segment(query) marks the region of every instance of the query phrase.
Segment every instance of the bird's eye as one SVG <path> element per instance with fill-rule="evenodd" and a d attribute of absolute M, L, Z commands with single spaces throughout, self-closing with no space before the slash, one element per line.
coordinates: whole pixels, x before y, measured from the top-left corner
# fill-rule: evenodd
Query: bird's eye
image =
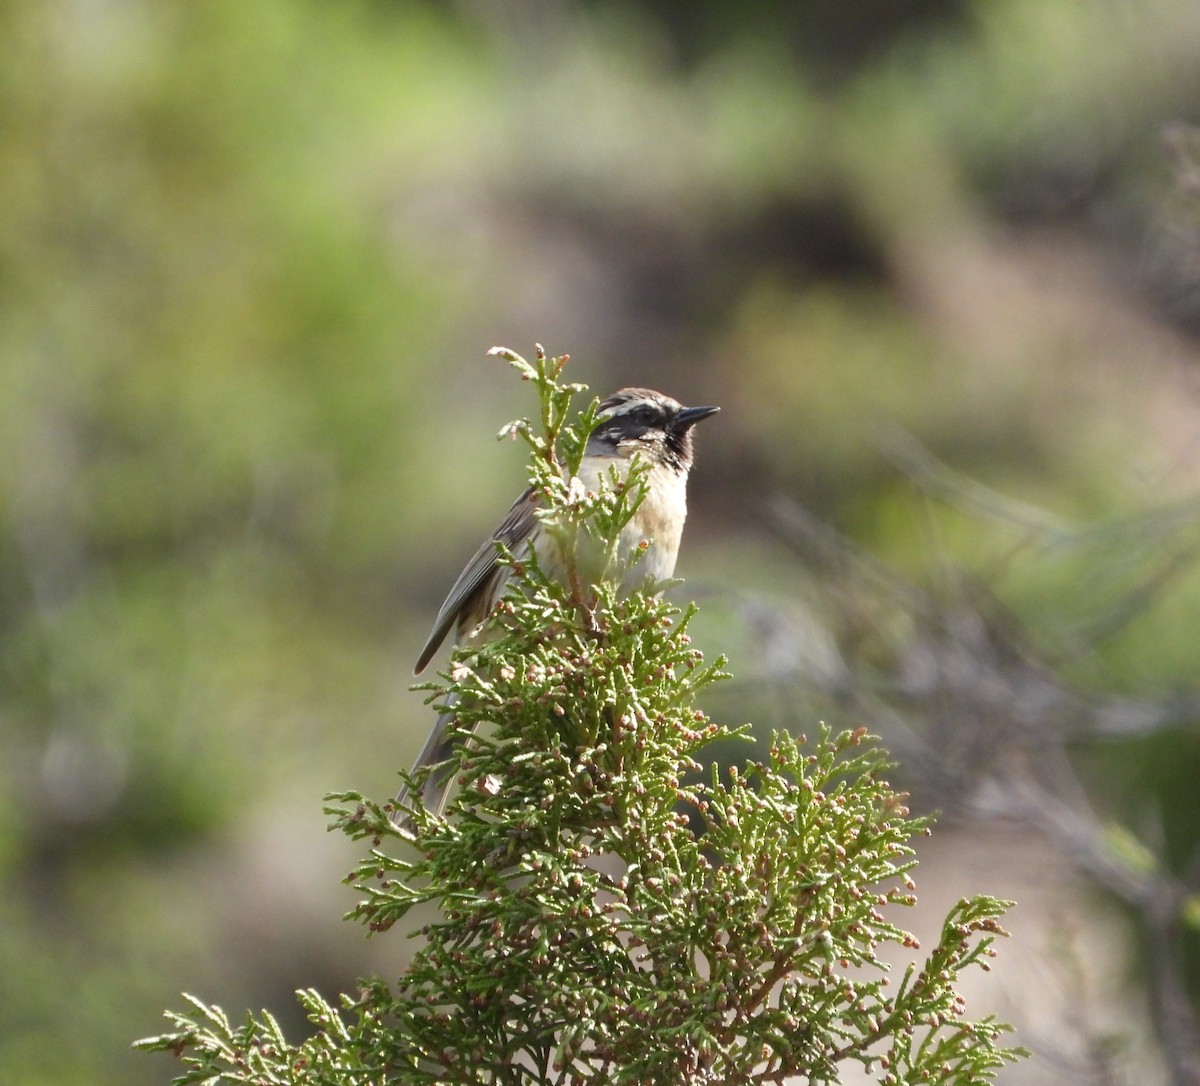
<path fill-rule="evenodd" d="M 647 405 L 638 408 L 635 414 L 635 418 L 640 422 L 646 424 L 651 424 L 658 420 L 658 412 L 652 407 Z"/>

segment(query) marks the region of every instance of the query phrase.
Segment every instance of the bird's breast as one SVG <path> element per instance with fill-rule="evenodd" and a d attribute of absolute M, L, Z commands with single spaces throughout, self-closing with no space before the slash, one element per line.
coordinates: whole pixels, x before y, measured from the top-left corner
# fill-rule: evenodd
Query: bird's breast
<path fill-rule="evenodd" d="M 645 540 L 650 543 L 650 550 L 638 567 L 644 576 L 660 580 L 670 578 L 674 573 L 686 512 L 686 476 L 670 468 L 656 467 L 648 474 L 646 496 L 629 524 L 622 532 L 621 549 L 626 552 Z"/>
<path fill-rule="evenodd" d="M 664 465 L 656 465 L 647 473 L 645 497 L 630 521 L 621 531 L 618 543 L 620 557 L 623 561 L 645 540 L 649 545 L 649 550 L 632 573 L 639 583 L 647 579 L 663 580 L 673 576 L 686 514 L 686 474 Z M 609 473 L 614 466 L 623 475 L 631 462 L 623 458 L 586 457 L 580 467 L 579 478 L 587 489 L 598 490 L 608 482 Z"/>

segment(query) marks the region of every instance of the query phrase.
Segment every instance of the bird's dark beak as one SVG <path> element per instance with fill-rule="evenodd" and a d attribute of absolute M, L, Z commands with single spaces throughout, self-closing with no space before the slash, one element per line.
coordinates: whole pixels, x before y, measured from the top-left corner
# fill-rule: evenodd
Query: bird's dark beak
<path fill-rule="evenodd" d="M 683 429 L 688 428 L 700 420 L 718 412 L 720 408 L 716 406 L 698 406 L 682 409 L 676 417 L 677 426 Z"/>

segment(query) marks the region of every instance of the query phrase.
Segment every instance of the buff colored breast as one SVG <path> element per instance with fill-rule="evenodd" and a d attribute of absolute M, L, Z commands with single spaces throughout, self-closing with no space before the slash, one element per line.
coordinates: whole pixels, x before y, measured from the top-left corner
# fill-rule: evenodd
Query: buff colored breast
<path fill-rule="evenodd" d="M 648 579 L 663 580 L 672 577 L 675 568 L 686 512 L 686 475 L 667 466 L 659 465 L 652 468 L 646 479 L 648 492 L 631 521 L 622 531 L 619 540 L 619 555 L 624 560 L 645 539 L 651 548 L 635 569 L 638 582 Z M 607 458 L 589 457 L 582 462 L 579 479 L 587 489 L 598 490 L 612 468 L 627 469 L 630 461 L 622 457 Z"/>

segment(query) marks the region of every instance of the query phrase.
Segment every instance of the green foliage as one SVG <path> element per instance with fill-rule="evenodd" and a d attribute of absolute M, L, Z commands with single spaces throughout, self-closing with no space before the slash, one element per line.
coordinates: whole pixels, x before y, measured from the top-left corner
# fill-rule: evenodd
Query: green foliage
<path fill-rule="evenodd" d="M 893 985 L 878 952 L 885 944 L 917 945 L 884 911 L 913 903 L 911 838 L 927 829 L 882 778 L 884 756 L 861 731 L 833 734 L 824 726 L 812 744 L 776 733 L 766 759 L 704 778 L 698 757 L 713 741 L 742 734 L 714 723 L 695 707 L 699 692 L 724 677 L 722 658 L 706 665 L 686 632 L 693 613 L 641 592 L 622 595 L 614 541 L 641 501 L 641 486 L 614 477 L 595 494 L 571 481 L 595 412 L 567 421 L 572 387 L 558 383 L 563 362 L 539 351 L 535 363 L 501 352 L 540 392 L 541 429 L 522 421 L 505 429 L 531 444 L 531 479 L 544 495 L 543 517 L 564 550 L 567 578 L 549 577 L 534 559 L 516 567 L 509 594 L 490 616 L 493 636 L 483 645 L 456 649 L 443 683 L 426 684 L 440 708 L 453 698 L 459 742 L 451 764 L 459 789 L 444 818 L 406 806 L 412 829 L 398 830 L 391 808 L 349 791 L 331 797 L 336 828 L 372 846 L 349 879 L 364 896 L 350 915 L 376 934 L 391 929 L 423 902 L 440 908 L 409 968 L 395 985 L 373 978 L 335 1006 L 311 990 L 299 997 L 316 1032 L 301 1044 L 289 1044 L 269 1013 L 236 1026 L 219 1010 L 193 999 L 187 1013 L 169 1015 L 175 1029 L 138 1046 L 180 1054 L 188 1067 L 177 1083 L 640 1083 L 836 1081 L 843 1062 L 858 1062 L 885 1082 L 981 1083 L 1019 1053 L 998 1044 L 1006 1027 L 990 1018 L 967 1022 L 954 984 L 964 967 L 986 964 L 1005 903 L 984 897 L 958 902 L 928 957 Z M 583 540 L 607 544 L 607 578 L 595 583 L 572 574 L 568 551 Z M 385 849 L 384 841 L 414 843 L 417 851 Z"/>

